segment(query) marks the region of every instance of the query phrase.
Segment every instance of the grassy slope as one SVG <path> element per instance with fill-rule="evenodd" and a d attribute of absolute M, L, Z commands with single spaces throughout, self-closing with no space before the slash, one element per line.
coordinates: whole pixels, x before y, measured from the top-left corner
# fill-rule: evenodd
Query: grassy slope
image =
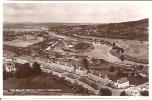
<path fill-rule="evenodd" d="M 41 75 L 28 77 L 23 79 L 17 79 L 13 78 L 5 80 L 4 79 L 4 84 L 3 88 L 6 89 L 15 89 L 13 88 L 20 89 L 60 89 L 65 93 L 73 93 L 73 90 L 71 89 L 73 86 L 73 84 L 72 84 L 67 81 L 61 81 L 54 78 L 54 76 L 50 76 L 47 74 L 44 73 Z"/>

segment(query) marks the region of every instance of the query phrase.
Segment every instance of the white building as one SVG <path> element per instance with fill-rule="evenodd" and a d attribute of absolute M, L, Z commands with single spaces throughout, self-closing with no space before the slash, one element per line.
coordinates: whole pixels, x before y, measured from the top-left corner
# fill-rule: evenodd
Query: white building
<path fill-rule="evenodd" d="M 15 72 L 16 70 L 15 65 L 12 63 L 4 63 L 4 67 L 7 72 Z"/>
<path fill-rule="evenodd" d="M 127 77 L 123 77 L 125 78 L 122 78 L 118 80 L 117 81 L 115 84 L 116 87 L 120 88 L 124 88 L 128 86 L 129 86 L 129 79 L 128 81 Z"/>

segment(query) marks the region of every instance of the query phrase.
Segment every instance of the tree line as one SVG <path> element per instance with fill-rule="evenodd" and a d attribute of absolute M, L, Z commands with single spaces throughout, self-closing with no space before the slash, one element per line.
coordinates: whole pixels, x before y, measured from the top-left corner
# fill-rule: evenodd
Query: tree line
<path fill-rule="evenodd" d="M 15 65 L 14 65 L 16 69 L 16 71 L 14 72 L 8 72 L 5 70 L 3 70 L 3 79 L 5 80 L 10 77 L 21 78 L 23 78 L 31 76 L 38 75 L 42 73 L 42 71 L 40 67 L 40 64 L 38 62 L 34 62 L 31 67 L 30 63 L 21 64 L 19 63 L 15 63 Z"/>

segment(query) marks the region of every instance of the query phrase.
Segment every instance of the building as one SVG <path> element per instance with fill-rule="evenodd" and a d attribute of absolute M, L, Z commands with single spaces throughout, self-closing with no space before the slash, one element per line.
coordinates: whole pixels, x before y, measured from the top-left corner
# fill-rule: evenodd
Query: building
<path fill-rule="evenodd" d="M 94 71 L 92 70 L 88 72 L 88 78 L 97 83 L 99 83 L 103 85 L 109 84 L 108 83 L 112 80 L 109 80 L 108 76 L 97 71 Z"/>
<path fill-rule="evenodd" d="M 65 48 L 67 48 L 67 45 L 64 40 L 60 39 L 62 40 L 59 40 L 51 44 L 51 46 L 49 46 L 45 49 L 48 51 L 52 51 L 53 50 L 54 51 L 62 54 L 66 52 L 62 49 Z"/>
<path fill-rule="evenodd" d="M 89 71 L 82 66 L 81 65 L 78 59 L 70 59 L 60 58 L 56 58 L 55 61 L 53 57 L 53 59 L 49 59 L 41 58 L 36 57 L 35 60 L 40 63 L 41 63 L 41 68 L 43 72 L 50 73 L 66 80 L 72 83 L 80 85 L 85 88 L 92 92 L 93 93 L 97 95 L 99 94 L 100 88 L 103 85 L 105 85 L 109 83 L 110 82 L 109 78 L 105 75 L 96 71 Z M 27 59 L 25 60 L 29 59 L 30 60 L 27 60 L 31 62 L 30 58 L 26 57 Z M 24 57 L 23 59 L 25 59 Z"/>
<path fill-rule="evenodd" d="M 122 78 L 116 81 L 115 86 L 118 88 L 124 88 L 128 86 L 129 86 L 129 79 L 128 81 L 127 77 L 123 77 L 125 78 Z"/>
<path fill-rule="evenodd" d="M 2 69 L 5 69 L 7 73 L 8 72 L 15 72 L 16 70 L 14 63 L 8 62 L 10 63 L 4 63 L 4 68 Z"/>

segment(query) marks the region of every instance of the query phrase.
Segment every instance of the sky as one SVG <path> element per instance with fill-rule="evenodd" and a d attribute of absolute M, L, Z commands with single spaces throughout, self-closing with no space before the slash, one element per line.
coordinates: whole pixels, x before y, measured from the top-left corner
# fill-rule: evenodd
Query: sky
<path fill-rule="evenodd" d="M 5 3 L 4 6 L 3 13 L 3 18 L 4 22 L 10 23 L 14 23 L 33 22 L 46 22 L 65 23 L 115 23 L 129 21 L 140 20 L 138 19 L 148 18 L 149 7 L 147 5 L 141 4 L 101 4 L 93 3 L 95 4 L 79 3 Z"/>

